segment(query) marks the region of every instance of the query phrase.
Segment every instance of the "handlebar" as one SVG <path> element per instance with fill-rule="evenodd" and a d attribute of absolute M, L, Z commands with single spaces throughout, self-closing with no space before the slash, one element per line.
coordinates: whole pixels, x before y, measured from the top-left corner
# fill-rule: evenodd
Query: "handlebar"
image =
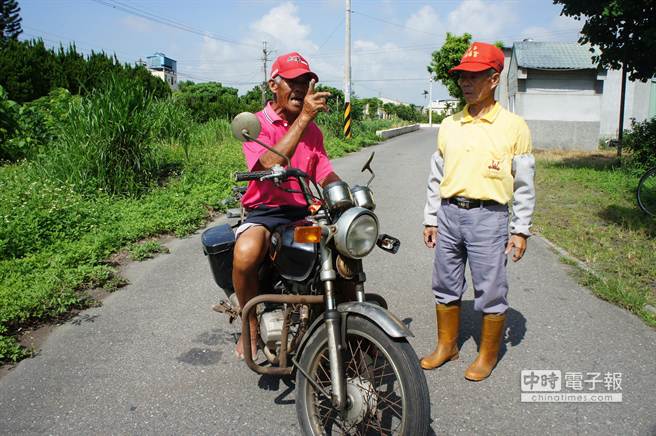
<path fill-rule="evenodd" d="M 275 165 L 272 169 L 248 172 L 236 172 L 234 177 L 237 182 L 258 180 L 263 181 L 269 179 L 273 179 L 276 184 L 287 181 L 291 177 L 298 179 L 301 191 L 291 191 L 286 189 L 287 192 L 297 192 L 302 193 L 305 198 L 308 205 L 312 204 L 314 197 L 309 189 L 305 180 L 309 178 L 308 174 L 299 169 L 293 167 L 285 169 L 278 165 Z"/>
<path fill-rule="evenodd" d="M 263 171 L 243 172 L 235 172 L 235 180 L 238 182 L 244 181 L 259 180 L 263 177 L 270 175 L 273 173 L 271 170 L 261 170 Z"/>

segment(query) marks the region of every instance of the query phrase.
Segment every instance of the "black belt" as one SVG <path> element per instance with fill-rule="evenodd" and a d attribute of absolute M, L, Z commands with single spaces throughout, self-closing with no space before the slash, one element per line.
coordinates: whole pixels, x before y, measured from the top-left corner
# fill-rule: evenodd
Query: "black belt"
<path fill-rule="evenodd" d="M 442 201 L 448 204 L 453 204 L 460 208 L 466 209 L 470 209 L 479 207 L 490 206 L 497 206 L 502 204 L 492 200 L 486 200 L 470 199 L 463 197 L 453 197 L 449 198 L 443 198 Z"/>

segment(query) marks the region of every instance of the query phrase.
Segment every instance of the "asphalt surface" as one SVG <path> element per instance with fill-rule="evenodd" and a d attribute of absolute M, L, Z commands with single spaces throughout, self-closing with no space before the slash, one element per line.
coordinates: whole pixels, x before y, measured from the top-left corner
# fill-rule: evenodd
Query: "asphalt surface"
<path fill-rule="evenodd" d="M 36 357 L 23 361 L 0 380 L 0 434 L 208 434 L 235 435 L 298 434 L 292 380 L 255 375 L 233 355 L 236 326 L 209 309 L 222 295 L 214 283 L 201 249 L 200 233 L 167 244 L 171 253 L 126 267 L 125 274 L 131 284 L 105 299 L 102 307 L 90 309 L 53 331 Z M 472 308 L 473 290 L 467 292 L 463 306 L 460 359 L 426 374 L 431 396 L 433 431 L 438 434 L 628 434 L 656 435 L 656 332 L 632 314 L 596 298 L 570 276 L 569 269 L 540 239 L 531 237 L 526 256 L 520 263 L 509 265 L 510 301 L 507 337 L 501 360 L 490 378 L 480 383 L 466 382 L 462 373 L 475 356 L 480 322 Z M 353 184 L 368 180 L 358 171 L 371 151 L 376 151 L 373 167 L 377 175 L 373 183 L 382 230 L 403 240 L 400 252 L 395 256 L 376 250 L 366 261 L 367 289 L 385 295 L 393 312 L 408 323 L 416 336 L 411 341 L 419 356 L 433 349 L 435 334 L 434 305 L 430 290 L 432 254 L 421 241 L 421 222 L 429 157 L 435 146 L 436 129 L 422 129 L 335 161 L 336 172 Z M 521 403 L 520 370 L 547 370 L 581 373 L 585 380 L 593 376 L 587 373 L 619 373 L 622 394 L 622 403 Z M 597 384 L 594 393 L 606 392 L 605 387 Z"/>

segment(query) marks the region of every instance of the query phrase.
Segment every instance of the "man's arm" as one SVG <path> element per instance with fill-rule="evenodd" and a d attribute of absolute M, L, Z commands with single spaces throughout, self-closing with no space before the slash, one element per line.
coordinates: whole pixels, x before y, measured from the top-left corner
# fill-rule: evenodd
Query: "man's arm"
<path fill-rule="evenodd" d="M 319 182 L 319 184 L 323 189 L 327 185 L 333 182 L 339 181 L 341 180 L 339 176 L 335 173 L 334 172 L 330 172 L 324 179 Z"/>
<path fill-rule="evenodd" d="M 425 227 L 423 233 L 425 245 L 430 248 L 434 248 L 437 238 L 437 212 L 441 202 L 439 186 L 443 178 L 444 166 L 444 162 L 439 150 L 432 155 L 430 163 L 430 170 L 427 182 L 426 198 L 426 202 L 424 210 L 424 218 L 423 223 Z"/>
<path fill-rule="evenodd" d="M 308 126 L 316 117 L 318 113 L 327 110 L 326 98 L 331 94 L 327 92 L 314 92 L 314 86 L 315 82 L 313 78 L 310 82 L 308 91 L 305 97 L 302 111 L 290 127 L 287 133 L 272 148 L 291 159 L 302 136 Z M 259 170 L 271 168 L 275 165 L 286 165 L 287 162 L 279 156 L 268 150 L 260 156 L 258 162 L 253 170 Z"/>
<path fill-rule="evenodd" d="M 527 244 L 527 240 L 530 235 L 530 229 L 533 213 L 535 206 L 535 188 L 534 184 L 535 162 L 534 158 L 529 152 L 528 154 L 518 155 L 513 158 L 513 163 L 514 189 L 512 206 L 513 214 L 510 225 L 510 230 L 511 236 L 505 251 L 506 254 L 513 252 L 512 261 L 517 262 L 522 258 L 525 252 Z"/>
<path fill-rule="evenodd" d="M 511 234 L 521 234 L 527 236 L 531 236 L 530 227 L 532 223 L 532 218 L 535 207 L 535 187 L 534 183 L 535 165 L 535 160 L 532 154 L 524 154 L 513 157 L 512 165 L 514 179 L 512 208 L 513 214 L 510 226 L 510 230 Z"/>

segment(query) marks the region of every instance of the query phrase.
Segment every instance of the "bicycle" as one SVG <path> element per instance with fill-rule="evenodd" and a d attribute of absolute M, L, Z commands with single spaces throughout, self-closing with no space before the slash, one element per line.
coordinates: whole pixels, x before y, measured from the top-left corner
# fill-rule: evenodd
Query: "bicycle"
<path fill-rule="evenodd" d="M 656 217 L 656 166 L 648 169 L 643 175 L 638 183 L 637 194 L 637 201 L 641 210 L 652 217 Z"/>

